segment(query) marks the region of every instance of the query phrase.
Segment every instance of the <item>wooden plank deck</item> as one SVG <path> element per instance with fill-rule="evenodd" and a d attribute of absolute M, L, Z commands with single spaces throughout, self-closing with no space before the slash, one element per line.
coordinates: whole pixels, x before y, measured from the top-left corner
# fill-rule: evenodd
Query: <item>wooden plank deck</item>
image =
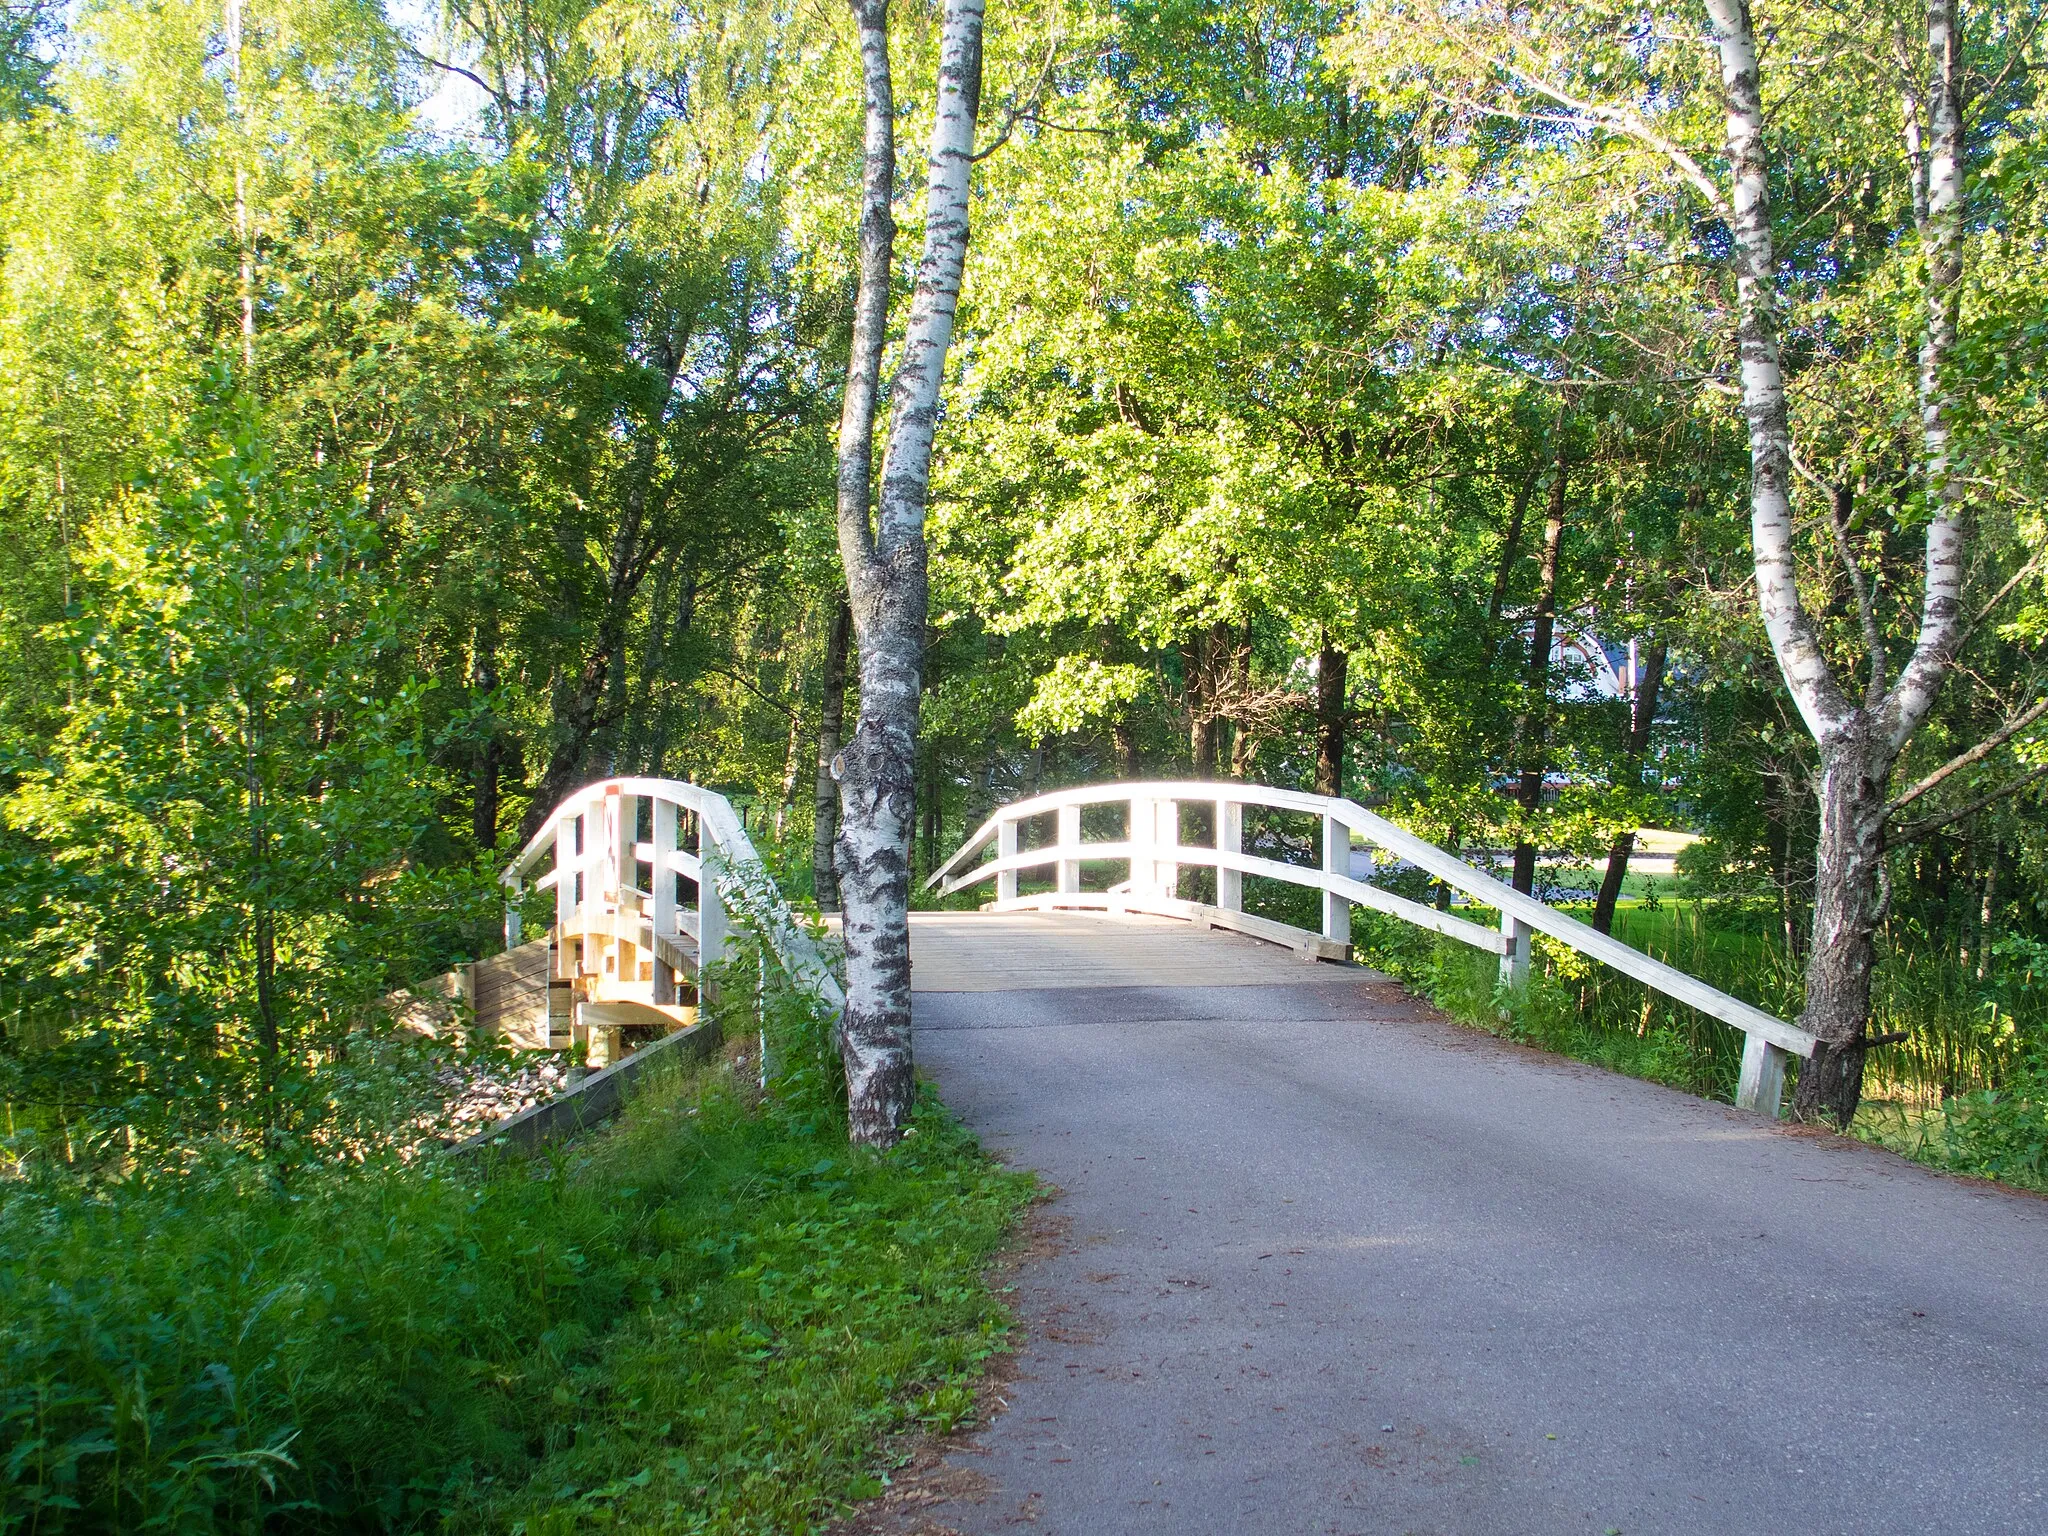
<path fill-rule="evenodd" d="M 1114 986 L 1258 986 L 1315 980 L 1320 967 L 1290 950 L 1244 936 L 1154 916 L 1053 912 L 1008 914 L 919 912 L 911 914 L 912 986 L 917 992 L 980 992 Z"/>

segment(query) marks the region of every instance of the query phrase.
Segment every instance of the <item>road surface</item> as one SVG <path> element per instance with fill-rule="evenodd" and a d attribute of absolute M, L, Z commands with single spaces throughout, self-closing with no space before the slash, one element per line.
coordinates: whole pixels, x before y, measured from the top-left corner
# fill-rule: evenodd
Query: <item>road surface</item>
<path fill-rule="evenodd" d="M 1785 1532 L 1896 1536 L 2048 1530 L 2048 1203 L 1930 1174 L 1887 1154 L 1511 1045 L 1447 1023 L 1373 972 L 1309 963 L 1255 941 L 1151 918 L 931 915 L 915 919 L 913 948 L 919 1064 L 995 1153 L 1058 1186 L 1053 1235 L 1016 1275 L 1026 1338 L 994 1421 L 870 1513 L 871 1528 L 969 1533 L 1427 1533 L 1431 1536 Z"/>

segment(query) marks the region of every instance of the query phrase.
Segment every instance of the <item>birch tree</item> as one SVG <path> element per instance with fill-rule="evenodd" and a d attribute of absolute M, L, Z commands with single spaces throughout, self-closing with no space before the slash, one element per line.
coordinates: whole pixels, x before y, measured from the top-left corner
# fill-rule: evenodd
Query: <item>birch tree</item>
<path fill-rule="evenodd" d="M 840 1035 L 848 1089 L 850 1138 L 857 1144 L 888 1146 L 898 1139 L 913 1098 L 908 887 L 915 820 L 916 753 L 928 595 L 925 519 L 945 360 L 952 336 L 969 233 L 969 184 L 982 71 L 983 0 L 946 0 L 927 176 L 924 239 L 890 404 L 877 494 L 874 449 L 894 263 L 895 114 L 887 0 L 851 0 L 859 35 L 865 114 L 858 285 L 838 448 L 837 520 L 859 657 L 859 709 L 854 729 L 835 761 L 841 799 L 838 870 L 847 956 L 847 1002 Z"/>
<path fill-rule="evenodd" d="M 1794 1113 L 1847 1123 L 1860 1101 L 1870 1004 L 1877 935 L 1889 900 L 1885 859 L 1890 815 L 1915 793 L 1891 799 L 1891 774 L 1933 707 L 1969 629 L 1964 590 L 1971 556 L 1965 480 L 1955 461 L 1952 363 L 1963 282 L 1965 157 L 1963 29 L 1956 0 L 1930 0 L 1918 15 L 1780 16 L 1774 34 L 1779 51 L 1833 59 L 1827 76 L 1805 75 L 1796 117 L 1768 106 L 1758 29 L 1746 0 L 1705 0 L 1703 15 L 1648 7 L 1402 6 L 1353 38 L 1361 73 L 1421 86 L 1472 123 L 1508 124 L 1541 154 L 1575 153 L 1611 171 L 1615 146 L 1663 165 L 1663 183 L 1645 193 L 1704 206 L 1723 231 L 1733 290 L 1734 379 L 1720 385 L 1740 402 L 1750 455 L 1750 528 L 1757 609 L 1788 692 L 1818 751 L 1815 899 L 1802 1021 L 1820 1043 L 1800 1076 Z M 1896 242 L 1917 264 L 1900 285 L 1915 288 L 1914 440 L 1893 445 L 1891 548 L 1870 539 L 1856 496 L 1872 454 L 1834 470 L 1809 464 L 1794 442 L 1787 390 L 1787 315 L 1794 293 L 1826 290 L 1810 229 L 1804 266 L 1785 261 L 1773 197 L 1840 151 L 1823 140 L 1890 94 L 1889 120 L 1904 127 L 1889 156 L 1860 140 L 1861 165 L 1819 167 L 1818 174 L 1853 172 L 1866 206 L 1831 218 L 1872 222 L 1866 205 L 1904 180 L 1911 205 Z M 1798 481 L 1817 492 L 1823 569 L 1802 573 Z M 1917 614 L 1887 592 L 1907 538 L 1920 544 Z M 1823 609 L 1836 586 L 1846 585 L 1858 646 L 1837 643 Z M 1882 424 L 1865 424 L 1865 441 L 1882 437 Z"/>

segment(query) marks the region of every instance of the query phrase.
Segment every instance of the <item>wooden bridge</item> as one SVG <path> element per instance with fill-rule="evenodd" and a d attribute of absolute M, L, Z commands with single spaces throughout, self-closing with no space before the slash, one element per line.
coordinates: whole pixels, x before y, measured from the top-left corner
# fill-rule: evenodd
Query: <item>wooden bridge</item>
<path fill-rule="evenodd" d="M 473 1007 L 479 1028 L 534 1048 L 574 1048 L 593 1069 L 614 1065 L 640 1045 L 692 1029 L 698 1023 L 700 969 L 730 955 L 736 904 L 744 927 L 761 933 L 777 959 L 803 986 L 839 1006 L 838 983 L 775 887 L 729 801 L 703 786 L 668 779 L 627 777 L 602 780 L 574 792 L 561 803 L 500 876 L 506 893 L 505 952 L 473 967 L 452 989 Z M 523 910 L 531 893 L 551 893 L 553 913 L 546 937 L 523 942 Z"/>
<path fill-rule="evenodd" d="M 1530 899 L 1351 802 L 1233 783 L 1136 783 L 1063 791 L 1004 807 L 933 878 L 933 889 L 989 896 L 983 910 L 912 913 L 916 1054 L 948 1105 L 997 1157 L 1039 1174 L 1059 1195 L 1014 1281 L 1020 1352 L 999 1417 L 935 1468 L 898 1477 L 918 1521 L 978 1536 L 1018 1529 L 1225 1536 L 1247 1530 L 1757 1533 L 1794 1529 L 1894 1535 L 2048 1529 L 2038 1427 L 2048 1404 L 2048 1306 L 2036 1281 L 2048 1254 L 2042 1206 L 1948 1179 L 1851 1140 L 1787 1134 L 1757 1115 L 1458 1028 L 1347 956 L 1354 908 L 1390 915 L 1494 955 L 1512 987 L 1539 932 L 1745 1031 L 1744 1102 L 1773 1110 L 1785 1054 L 1811 1048 L 1803 1033 Z M 716 1037 L 690 1020 L 703 964 L 754 932 L 763 957 L 835 1008 L 840 986 L 761 868 L 731 807 L 698 786 L 627 777 L 578 790 L 505 872 L 513 912 L 553 896 L 549 935 L 514 948 L 558 1010 L 541 1032 L 606 1056 L 657 1039 L 536 1110 L 554 1136 L 608 1113 L 627 1077 Z M 1468 904 L 1443 912 L 1378 884 L 1390 859 L 1463 893 Z"/>
<path fill-rule="evenodd" d="M 1532 934 L 1544 934 L 1744 1033 L 1745 1045 L 1737 1105 L 1775 1116 L 1781 1106 L 1786 1054 L 1811 1055 L 1810 1034 L 1533 899 L 1350 800 L 1226 781 L 1125 783 L 1069 789 L 1024 800 L 999 809 L 926 883 L 943 895 L 992 885 L 984 911 L 1146 914 L 1286 945 L 1312 961 L 1349 961 L 1352 907 L 1383 913 L 1498 956 L 1502 983 L 1512 989 L 1527 981 Z M 507 953 L 477 967 L 469 990 L 482 1025 L 534 1045 L 578 1048 L 594 1068 L 617 1062 L 634 1047 L 695 1025 L 700 966 L 728 952 L 735 904 L 789 974 L 836 1008 L 844 1001 L 837 980 L 770 880 L 729 802 L 701 785 L 630 776 L 600 781 L 569 796 L 507 868 Z M 1498 916 L 1491 925 L 1402 896 L 1358 875 L 1359 859 L 1412 867 Z M 1313 930 L 1246 911 L 1246 879 L 1310 890 L 1321 919 Z M 547 938 L 522 945 L 521 907 L 528 891 L 552 891 L 554 914 Z M 953 954 L 976 930 L 948 927 Z M 993 923 L 985 932 L 991 946 L 1015 941 Z"/>

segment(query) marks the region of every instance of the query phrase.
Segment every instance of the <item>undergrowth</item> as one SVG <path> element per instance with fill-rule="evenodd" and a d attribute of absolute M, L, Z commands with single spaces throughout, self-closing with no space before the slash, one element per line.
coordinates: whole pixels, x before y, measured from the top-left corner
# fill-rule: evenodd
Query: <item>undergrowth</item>
<path fill-rule="evenodd" d="M 2048 1190 L 2048 1011 L 2032 967 L 1992 967 L 1978 973 L 1923 946 L 1896 944 L 1883 955 L 1875 988 L 1871 1032 L 1904 1031 L 1907 1039 L 1873 1057 L 1853 1134 L 1942 1169 Z M 1361 962 L 1396 976 L 1458 1020 L 1518 1041 L 1722 1101 L 1732 1101 L 1740 1074 L 1741 1034 L 1539 935 L 1535 941 L 1529 985 L 1515 993 L 1501 988 L 1496 957 L 1381 914 L 1354 912 L 1354 948 Z M 1694 902 L 1622 909 L 1615 935 L 1719 988 L 1789 1020 L 1800 1012 L 1802 985 L 1798 965 L 1745 914 Z M 1459 912 L 1484 923 L 1492 914 Z"/>
<path fill-rule="evenodd" d="M 947 1431 L 971 1413 L 974 1376 L 1004 1338 L 1005 1316 L 982 1273 L 1030 1191 L 1027 1179 L 998 1170 L 929 1094 L 920 1100 L 912 1135 L 887 1155 L 850 1151 L 811 1020 L 793 1031 L 786 997 L 769 1008 L 779 1079 L 764 1096 L 744 1061 L 658 1082 L 637 1096 L 622 1123 L 536 1161 L 386 1158 L 310 1171 L 286 1188 L 234 1164 L 91 1185 L 48 1178 L 0 1186 L 0 1532 L 513 1531 L 532 1536 L 601 1527 L 688 1532 L 805 1531 L 850 1498 L 873 1492 L 882 1436 L 913 1423 Z"/>

